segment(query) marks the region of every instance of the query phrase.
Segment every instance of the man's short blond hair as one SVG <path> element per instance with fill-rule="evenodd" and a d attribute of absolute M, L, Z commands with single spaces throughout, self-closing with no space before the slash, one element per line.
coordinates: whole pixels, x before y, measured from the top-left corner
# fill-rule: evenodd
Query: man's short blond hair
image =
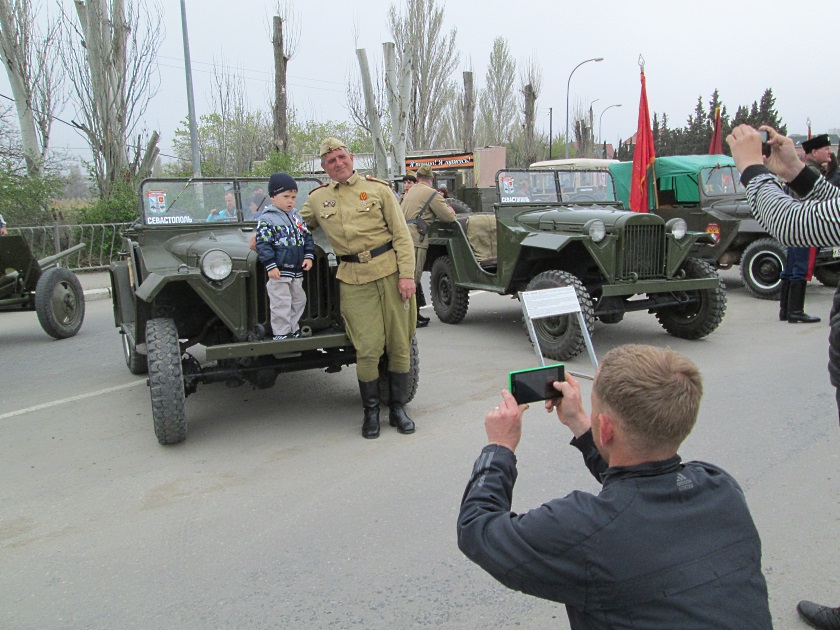
<path fill-rule="evenodd" d="M 643 345 L 628 344 L 611 350 L 603 357 L 593 387 L 593 394 L 604 407 L 611 412 L 617 423 L 624 429 L 628 440 L 634 448 L 644 451 L 668 448 L 676 450 L 692 430 L 696 421 L 703 392 L 702 378 L 698 368 L 690 359 L 670 349 Z"/>

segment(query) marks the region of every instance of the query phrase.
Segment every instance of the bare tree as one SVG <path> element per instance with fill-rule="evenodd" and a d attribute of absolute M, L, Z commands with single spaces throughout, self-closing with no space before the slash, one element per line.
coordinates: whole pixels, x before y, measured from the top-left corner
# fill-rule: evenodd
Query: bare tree
<path fill-rule="evenodd" d="M 407 140 L 407 135 L 411 88 L 411 78 L 413 62 L 409 51 L 404 51 L 402 65 L 398 73 L 395 43 L 386 41 L 383 45 L 383 51 L 386 69 L 385 76 L 385 84 L 389 107 L 391 134 L 391 141 L 389 151 L 396 173 L 404 175 Z"/>
<path fill-rule="evenodd" d="M 361 81 L 368 122 L 374 146 L 374 168 L 375 176 L 388 178 L 389 165 L 388 167 L 386 146 L 379 116 L 371 78 L 369 66 L 365 49 L 361 48 L 356 50 L 360 71 Z"/>
<path fill-rule="evenodd" d="M 62 48 L 63 64 L 72 85 L 77 109 L 82 121 L 73 123 L 84 134 L 92 152 L 96 183 L 103 198 L 110 197 L 117 183 L 147 176 L 158 153 L 156 132 L 151 132 L 145 147 L 137 127 L 148 105 L 158 90 L 155 56 L 163 35 L 160 9 L 149 7 L 145 1 L 106 0 L 74 0 L 78 21 L 63 13 L 65 44 Z"/>
<path fill-rule="evenodd" d="M 210 101 L 212 114 L 202 118 L 199 143 L 202 156 L 203 171 L 206 165 L 207 173 L 219 176 L 245 175 L 250 173 L 254 162 L 265 160 L 274 143 L 270 140 L 273 125 L 266 114 L 249 106 L 242 73 L 221 63 L 214 63 L 211 82 Z"/>
<path fill-rule="evenodd" d="M 272 22 L 272 29 L 273 33 L 272 42 L 274 54 L 275 74 L 275 92 L 273 108 L 273 134 L 275 150 L 283 154 L 287 153 L 289 140 L 288 128 L 287 65 L 296 52 L 299 41 L 299 30 L 293 25 L 291 8 L 288 2 L 277 2 L 275 15 Z"/>
<path fill-rule="evenodd" d="M 413 149 L 432 146 L 435 139 L 435 134 L 441 123 L 444 115 L 444 104 L 451 75 L 459 61 L 459 54 L 455 47 L 456 31 L 454 27 L 447 35 L 443 30 L 444 9 L 437 5 L 437 0 L 405 0 L 405 14 L 399 14 L 395 5 L 390 5 L 388 17 L 390 31 L 396 44 L 400 65 L 404 64 L 402 56 L 409 53 L 412 60 L 412 97 L 409 121 L 409 143 Z"/>
<path fill-rule="evenodd" d="M 520 79 L 523 99 L 523 117 L 522 152 L 528 165 L 536 161 L 537 157 L 537 147 L 535 133 L 535 114 L 536 104 L 541 88 L 542 78 L 541 71 L 535 60 L 529 59 L 526 64 Z"/>
<path fill-rule="evenodd" d="M 576 157 L 594 157 L 595 150 L 591 108 L 591 103 L 588 107 L 582 102 L 577 102 L 573 115 L 573 125 L 574 137 L 576 145 L 575 154 Z"/>
<path fill-rule="evenodd" d="M 480 92 L 477 131 L 479 145 L 501 145 L 510 141 L 511 131 L 518 120 L 515 94 L 511 89 L 511 84 L 516 73 L 516 61 L 511 57 L 507 42 L 503 37 L 497 37 L 494 41 L 486 77 L 486 87 Z"/>
<path fill-rule="evenodd" d="M 0 48 L 14 98 L 20 129 L 20 136 L 27 172 L 31 175 L 39 175 L 48 152 L 54 112 L 61 107 L 62 100 L 61 93 L 62 75 L 57 72 L 57 57 L 58 29 L 57 22 L 48 20 L 43 31 L 36 27 L 38 13 L 29 0 L 0 0 Z"/>

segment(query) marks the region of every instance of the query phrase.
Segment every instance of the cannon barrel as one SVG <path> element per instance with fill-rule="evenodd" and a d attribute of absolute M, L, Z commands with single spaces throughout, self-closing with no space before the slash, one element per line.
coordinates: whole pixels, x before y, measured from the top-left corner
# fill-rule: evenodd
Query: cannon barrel
<path fill-rule="evenodd" d="M 80 243 L 74 246 L 56 254 L 39 260 L 38 263 L 42 270 L 51 266 L 59 260 L 86 247 L 86 243 Z"/>

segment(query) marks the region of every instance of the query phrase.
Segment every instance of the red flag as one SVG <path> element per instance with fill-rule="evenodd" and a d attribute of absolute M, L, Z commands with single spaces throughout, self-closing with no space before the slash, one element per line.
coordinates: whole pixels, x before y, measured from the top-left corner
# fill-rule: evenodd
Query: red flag
<path fill-rule="evenodd" d="M 719 155 L 723 153 L 722 146 L 722 132 L 721 123 L 720 108 L 719 106 L 715 108 L 715 122 L 713 134 L 709 148 L 709 154 L 714 155 Z"/>
<path fill-rule="evenodd" d="M 640 212 L 648 212 L 648 169 L 653 165 L 655 158 L 655 151 L 648 107 L 645 76 L 643 70 L 640 74 L 641 80 L 641 90 L 638 125 L 634 155 L 629 203 L 631 211 Z"/>

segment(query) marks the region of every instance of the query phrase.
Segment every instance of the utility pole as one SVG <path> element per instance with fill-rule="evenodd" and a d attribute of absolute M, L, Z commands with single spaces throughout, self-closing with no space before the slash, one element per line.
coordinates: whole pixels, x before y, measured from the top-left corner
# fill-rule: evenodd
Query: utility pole
<path fill-rule="evenodd" d="M 200 158 L 197 136 L 197 124 L 195 114 L 195 110 L 191 66 L 190 50 L 189 45 L 185 4 L 185 0 L 181 0 L 182 31 L 183 35 L 184 54 L 188 107 L 190 138 L 192 157 L 193 177 L 201 177 Z"/>
<path fill-rule="evenodd" d="M 552 127 L 553 123 L 553 108 L 549 107 L 549 148 L 548 159 L 551 160 L 552 158 L 552 143 L 553 131 Z"/>

